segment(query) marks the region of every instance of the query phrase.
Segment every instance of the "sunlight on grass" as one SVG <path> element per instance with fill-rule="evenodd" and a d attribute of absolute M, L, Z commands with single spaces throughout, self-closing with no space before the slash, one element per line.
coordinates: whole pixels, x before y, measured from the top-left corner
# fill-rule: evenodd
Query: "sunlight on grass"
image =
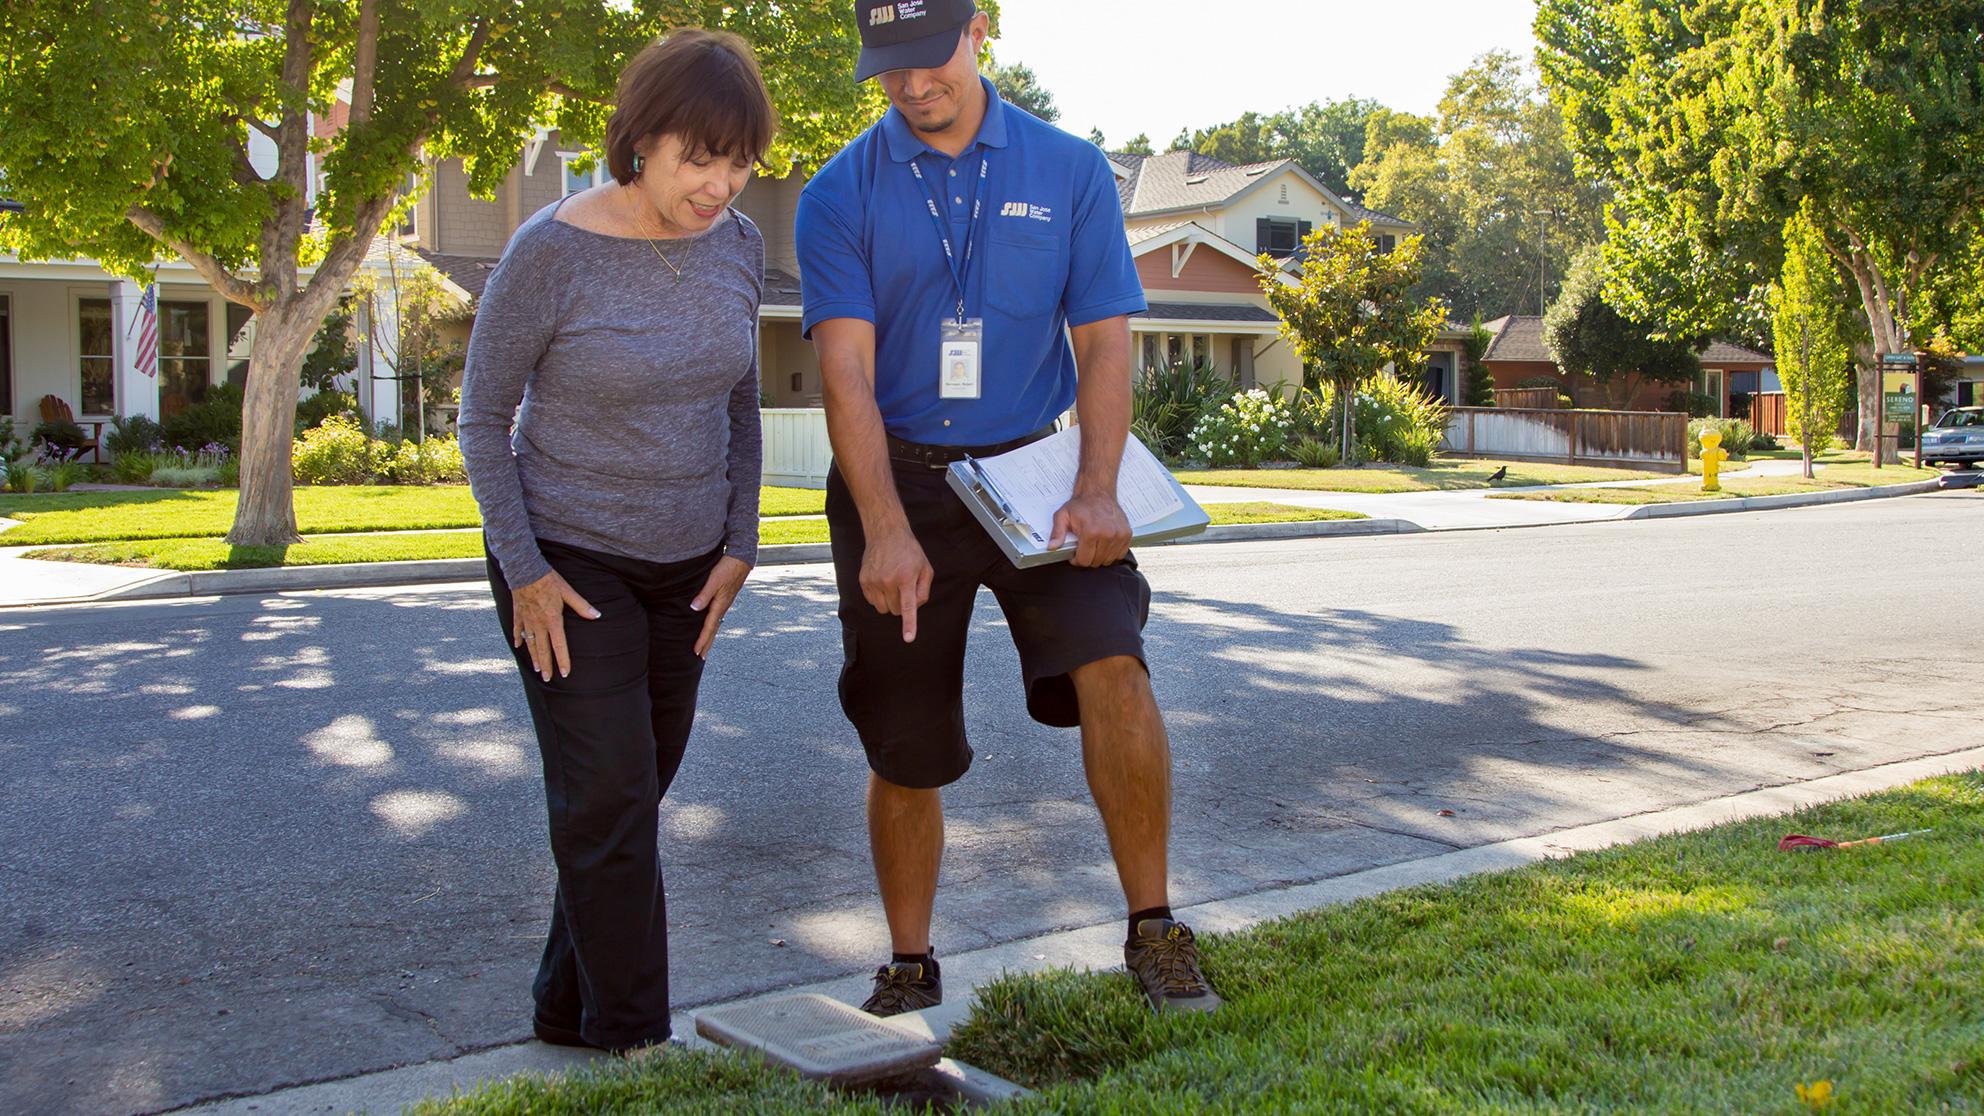
<path fill-rule="evenodd" d="M 0 495 L 0 516 L 22 521 L 23 525 L 0 534 L 0 546 L 225 536 L 231 525 L 238 495 L 236 490 L 158 490 L 20 495 Z M 305 486 L 294 490 L 299 530 L 306 535 L 375 531 L 408 531 L 479 527 L 480 513 L 468 487 L 459 485 L 422 487 L 386 486 Z M 761 493 L 761 514 L 768 517 L 821 514 L 824 510 L 824 491 L 767 486 Z"/>
<path fill-rule="evenodd" d="M 122 540 L 83 546 L 30 551 L 28 558 L 197 572 L 214 570 L 483 557 L 484 549 L 480 531 L 454 531 L 312 536 L 294 547 L 234 547 L 217 538 L 173 538 Z M 1263 503 L 1208 505 L 1208 514 L 1214 524 L 1323 521 L 1367 518 L 1360 513 Z M 830 537 L 824 518 L 787 518 L 760 521 L 760 546 L 827 543 Z"/>
<path fill-rule="evenodd" d="M 1758 819 L 1308 912 L 1239 933 L 1202 938 L 1208 974 L 1228 1001 L 1216 1016 L 1153 1015 L 1122 972 L 1010 974 L 978 989 L 976 1005 L 946 1053 L 1041 1091 L 1001 1108 L 1018 1116 L 1053 1113 L 1313 1112 L 1352 1113 L 1551 1112 L 1801 1112 L 1815 1095 L 1855 1112 L 1976 1112 L 1984 1083 L 1984 929 L 1984 774 L 1966 773 L 1781 817 Z M 672 1052 L 562 1075 L 526 1075 L 411 1110 L 420 1116 L 567 1116 L 596 1112 L 880 1113 L 874 1100 L 827 1092 L 746 1056 Z M 1919 840 L 1838 853 L 1779 853 L 1775 840 L 1789 830 L 1847 837 L 1929 827 L 1936 833 Z"/>

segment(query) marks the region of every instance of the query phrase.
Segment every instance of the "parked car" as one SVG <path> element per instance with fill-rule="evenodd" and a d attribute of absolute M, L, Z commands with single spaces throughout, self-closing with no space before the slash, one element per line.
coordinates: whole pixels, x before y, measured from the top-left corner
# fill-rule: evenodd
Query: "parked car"
<path fill-rule="evenodd" d="M 1947 463 L 1967 467 L 1984 460 L 1984 407 L 1964 407 L 1947 410 L 1923 435 L 1921 447 L 1922 459 L 1928 465 Z"/>

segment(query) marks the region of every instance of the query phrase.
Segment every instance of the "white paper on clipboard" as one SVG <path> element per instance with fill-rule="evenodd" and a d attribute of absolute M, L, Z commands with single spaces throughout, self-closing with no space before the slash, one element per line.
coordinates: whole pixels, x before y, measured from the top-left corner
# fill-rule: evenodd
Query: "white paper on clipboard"
<path fill-rule="evenodd" d="M 1038 546 L 1046 547 L 1055 513 L 1071 499 L 1080 463 L 1080 428 L 1074 427 L 996 457 L 975 459 L 975 465 Z M 1134 435 L 1126 440 L 1118 476 L 1117 497 L 1133 532 L 1181 511 L 1184 505 L 1168 472 Z"/>

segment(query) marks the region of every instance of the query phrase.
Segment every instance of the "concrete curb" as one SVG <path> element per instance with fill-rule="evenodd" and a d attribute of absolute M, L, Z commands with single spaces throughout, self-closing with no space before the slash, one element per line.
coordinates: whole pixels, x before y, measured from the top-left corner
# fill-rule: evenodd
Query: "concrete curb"
<path fill-rule="evenodd" d="M 1796 493 L 1640 506 L 1622 519 L 1655 519 L 1843 503 L 1927 493 L 1941 490 L 1942 484 L 1940 478 L 1903 484 L 1812 493 Z"/>
<path fill-rule="evenodd" d="M 194 572 L 161 571 L 156 577 L 94 595 L 1 606 L 18 608 L 102 602 L 153 600 L 201 596 L 345 589 L 474 581 L 486 579 L 485 558 L 470 558 Z M 1359 519 L 1213 526 L 1199 535 L 1154 546 L 1282 539 L 1361 536 L 1422 531 L 1416 524 L 1396 519 Z M 760 568 L 830 562 L 831 546 L 822 543 L 765 546 L 760 549 Z"/>
<path fill-rule="evenodd" d="M 1201 933 L 1231 933 L 1307 910 L 1346 903 L 1399 889 L 1447 882 L 1482 873 L 1501 871 L 1666 834 L 1694 831 L 1733 821 L 1782 814 L 1838 800 L 1886 790 L 1931 777 L 1984 768 L 1984 747 L 1891 763 L 1712 799 L 1703 802 L 1443 853 L 1312 882 L 1209 902 L 1179 911 Z M 585 1063 L 589 1056 L 525 1041 L 444 1060 L 172 1110 L 202 1116 L 288 1116 L 396 1110 L 427 1097 L 475 1087 L 519 1072 L 555 1070 Z M 1008 974 L 1067 968 L 1102 970 L 1121 967 L 1122 927 L 1115 921 L 1023 939 L 943 958 L 951 988 L 968 990 L 940 1007 L 895 1018 L 941 1042 L 969 1015 L 978 987 Z M 869 991 L 866 971 L 833 980 L 742 998 L 737 1003 L 815 992 L 856 1003 Z M 955 1069 L 983 1076 L 968 1085 L 986 1101 L 1007 1099 L 1009 1083 L 968 1066 Z M 715 1048 L 695 1035 L 692 1010 L 677 1011 L 673 1026 L 692 1048 Z"/>

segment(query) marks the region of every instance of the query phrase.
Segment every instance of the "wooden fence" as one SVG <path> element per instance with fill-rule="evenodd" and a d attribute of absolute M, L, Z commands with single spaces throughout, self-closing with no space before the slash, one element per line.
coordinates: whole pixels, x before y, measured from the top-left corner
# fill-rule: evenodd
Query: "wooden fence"
<path fill-rule="evenodd" d="M 1512 409 L 1560 409 L 1559 387 L 1539 387 L 1534 388 L 1496 388 L 1494 394 L 1496 407 Z"/>
<path fill-rule="evenodd" d="M 763 449 L 763 484 L 819 489 L 824 488 L 832 456 L 823 409 L 803 408 L 778 408 L 762 410 Z"/>
<path fill-rule="evenodd" d="M 1747 420 L 1756 431 L 1781 436 L 1788 435 L 1786 395 L 1779 393 L 1762 393 L 1751 396 Z"/>
<path fill-rule="evenodd" d="M 1685 473 L 1688 415 L 1679 413 L 1554 409 L 1518 409 L 1499 406 L 1492 408 L 1451 408 L 1442 452 L 1452 455 L 1553 462 L 1575 465 L 1622 467 Z"/>

